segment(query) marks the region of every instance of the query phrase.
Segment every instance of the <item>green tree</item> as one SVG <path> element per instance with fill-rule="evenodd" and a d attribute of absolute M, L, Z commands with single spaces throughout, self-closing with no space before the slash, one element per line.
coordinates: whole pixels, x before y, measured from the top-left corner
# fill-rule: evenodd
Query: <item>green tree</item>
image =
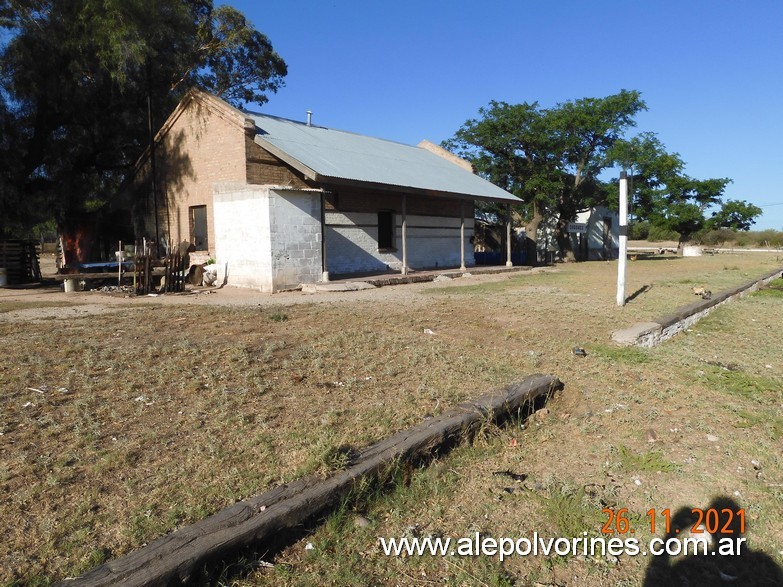
<path fill-rule="evenodd" d="M 556 237 L 561 251 L 568 258 L 573 258 L 567 230 L 568 223 L 574 220 L 577 213 L 605 203 L 611 191 L 598 177 L 601 172 L 612 164 L 609 155 L 614 145 L 622 138 L 627 130 L 635 125 L 635 115 L 647 108 L 638 91 L 622 90 L 618 93 L 602 98 L 586 98 L 560 104 L 547 112 L 546 125 L 554 135 L 563 186 L 558 195 L 554 205 L 557 215 Z"/>
<path fill-rule="evenodd" d="M 243 102 L 263 102 L 282 85 L 287 68 L 266 37 L 251 26 L 241 13 L 228 6 L 212 7 L 212 0 L 74 0 L 67 2 L 52 0 L 0 0 L 0 25 L 7 30 L 0 38 L 0 122 L 3 132 L 0 142 L 1 170 L 0 233 L 16 232 L 53 216 L 61 227 L 88 211 L 99 209 L 110 199 L 148 143 L 148 105 L 156 128 L 190 87 L 200 87 L 217 94 L 238 106 Z"/>
<path fill-rule="evenodd" d="M 468 120 L 444 146 L 471 161 L 478 172 L 491 181 L 522 199 L 523 205 L 513 207 L 512 214 L 519 224 L 525 223 L 527 241 L 526 246 L 527 256 L 532 262 L 536 257 L 536 239 L 539 226 L 544 219 L 549 204 L 554 201 L 561 187 L 561 182 L 552 135 L 544 127 L 544 112 L 536 102 L 513 105 L 503 102 L 491 101 L 488 107 L 479 109 L 479 118 Z M 502 219 L 506 213 L 499 205 L 490 203 L 478 203 L 479 211 Z"/>
<path fill-rule="evenodd" d="M 756 218 L 762 214 L 762 209 L 743 200 L 727 200 L 718 211 L 714 212 L 707 223 L 708 227 L 713 229 L 724 228 L 729 228 L 736 231 L 746 231 L 750 230 Z"/>
<path fill-rule="evenodd" d="M 635 221 L 642 222 L 648 221 L 661 211 L 668 184 L 674 179 L 682 175 L 684 164 L 678 153 L 668 153 L 665 147 L 654 133 L 645 132 L 626 140 L 620 140 L 615 143 L 607 155 L 610 162 L 615 166 L 627 171 L 630 184 L 631 214 Z M 617 178 L 611 182 L 613 186 L 617 186 Z"/>
<path fill-rule="evenodd" d="M 645 107 L 639 92 L 623 90 L 617 94 L 602 98 L 587 98 L 561 103 L 550 109 L 541 109 L 537 103 L 512 105 L 504 102 L 491 102 L 489 107 L 479 109 L 479 118 L 468 120 L 445 145 L 473 163 L 481 174 L 521 198 L 525 205 L 518 211 L 527 223 L 526 232 L 531 241 L 535 241 L 540 223 L 547 217 L 557 217 L 556 238 L 561 250 L 568 258 L 573 256 L 566 228 L 579 212 L 607 201 L 607 188 L 598 176 L 611 163 L 607 156 L 610 149 L 634 123 L 634 116 Z"/>
<path fill-rule="evenodd" d="M 632 209 L 636 222 L 648 222 L 652 227 L 666 231 L 675 231 L 679 236 L 678 249 L 681 253 L 683 244 L 691 239 L 694 234 L 706 228 L 743 227 L 746 231 L 753 222 L 753 218 L 761 213 L 760 209 L 744 202 L 729 201 L 722 205 L 722 196 L 730 180 L 726 178 L 698 180 L 689 177 L 683 173 L 684 163 L 678 154 L 667 152 L 664 146 L 653 133 L 642 133 L 636 137 L 616 143 L 609 155 L 615 165 L 631 170 L 632 196 Z M 707 209 L 721 205 L 720 209 L 708 220 L 705 215 Z"/>
<path fill-rule="evenodd" d="M 667 195 L 663 198 L 658 210 L 653 217 L 653 223 L 658 226 L 672 230 L 679 234 L 678 251 L 681 255 L 683 245 L 690 240 L 693 234 L 703 229 L 707 223 L 705 212 L 707 208 L 721 204 L 724 189 L 732 180 L 725 178 L 699 180 L 682 175 L 670 179 L 667 188 Z"/>

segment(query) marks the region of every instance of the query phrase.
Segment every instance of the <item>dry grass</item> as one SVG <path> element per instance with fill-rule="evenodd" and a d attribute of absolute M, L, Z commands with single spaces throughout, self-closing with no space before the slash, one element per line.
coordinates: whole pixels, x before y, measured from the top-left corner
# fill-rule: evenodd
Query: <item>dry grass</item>
<path fill-rule="evenodd" d="M 0 323 L 7 349 L 0 400 L 0 519 L 4 519 L 6 539 L 0 547 L 0 581 L 40 583 L 78 573 L 240 499 L 299 476 L 339 467 L 340 448 L 366 445 L 466 398 L 534 372 L 554 373 L 567 383 L 547 419 L 522 431 L 518 425 L 495 430 L 415 475 L 410 485 L 366 502 L 371 528 L 356 529 L 346 509 L 308 539 L 317 546 L 308 557 L 299 543 L 282 553 L 275 568 L 244 578 L 247 584 L 451 583 L 524 584 L 578 575 L 581 584 L 640 580 L 644 562 L 510 560 L 501 566 L 489 559 L 388 559 L 378 554 L 376 536 L 401 536 L 409 525 L 457 537 L 477 529 L 499 537 L 577 528 L 593 531 L 604 499 L 642 515 L 651 507 L 706 506 L 715 495 L 734 495 L 752 513 L 751 544 L 769 553 L 783 531 L 773 511 L 780 492 L 781 376 L 779 327 L 781 298 L 763 294 L 720 310 L 693 331 L 651 351 L 619 350 L 607 344 L 611 328 L 658 316 L 694 299 L 689 287 L 705 284 L 714 292 L 776 267 L 775 257 L 756 255 L 630 263 L 628 293 L 651 283 L 653 287 L 622 309 L 614 306 L 614 264 L 579 264 L 551 273 L 518 276 L 474 285 L 425 286 L 401 305 L 392 298 L 274 308 L 151 307 L 53 323 Z M 509 483 L 491 472 L 506 469 L 528 473 L 526 488 L 503 491 Z M 763 476 L 757 480 L 749 459 L 761 459 Z M 577 344 L 589 350 L 584 360 L 570 353 Z M 652 427 L 660 440 L 651 446 L 644 435 Z M 719 364 L 739 365 L 725 372 Z"/>
<path fill-rule="evenodd" d="M 650 539 L 648 509 L 708 508 L 717 498 L 730 499 L 748 511 L 748 539 L 755 554 L 745 558 L 745 567 L 726 560 L 699 568 L 696 584 L 724 584 L 717 576 L 720 571 L 744 585 L 766 585 L 780 579 L 780 544 L 783 528 L 779 515 L 783 483 L 780 437 L 783 430 L 783 366 L 780 359 L 783 337 L 778 326 L 783 304 L 780 281 L 771 289 L 717 311 L 693 330 L 653 350 L 619 349 L 598 343 L 588 344 L 588 358 L 563 360 L 554 372 L 563 374 L 567 390 L 550 405 L 551 415 L 522 430 L 516 425 L 493 431 L 471 447 L 464 447 L 427 469 L 419 472 L 409 488 L 399 488 L 359 511 L 373 522 L 369 528 L 355 528 L 351 511 L 340 512 L 308 539 L 316 548 L 307 552 L 299 542 L 276 559 L 277 566 L 254 573 L 240 585 L 392 584 L 484 585 L 641 585 L 649 571 L 645 586 L 674 584 L 668 566 L 651 575 L 645 557 L 581 559 L 533 557 L 507 559 L 502 565 L 489 557 L 466 559 L 431 557 L 387 558 L 381 554 L 376 537 L 410 536 L 412 527 L 423 535 L 462 537 L 478 532 L 493 537 L 568 536 L 597 535 L 606 518 L 602 507 L 629 508 L 631 521 L 641 539 Z M 492 474 L 507 469 L 529 476 L 522 485 Z M 658 439 L 649 443 L 648 431 Z"/>

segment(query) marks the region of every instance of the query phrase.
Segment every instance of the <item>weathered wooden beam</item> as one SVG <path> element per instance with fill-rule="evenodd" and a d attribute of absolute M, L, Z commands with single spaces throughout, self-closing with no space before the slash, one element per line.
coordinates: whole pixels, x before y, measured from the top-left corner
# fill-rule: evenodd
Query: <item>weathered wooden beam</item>
<path fill-rule="evenodd" d="M 444 413 L 393 435 L 364 449 L 347 468 L 325 478 L 314 476 L 304 478 L 243 501 L 205 519 L 167 535 L 140 549 L 98 567 L 80 577 L 57 583 L 64 587 L 121 585 L 125 586 L 166 585 L 178 582 L 187 582 L 208 561 L 248 546 L 273 542 L 281 532 L 301 527 L 316 516 L 339 504 L 351 491 L 361 479 L 376 475 L 398 462 L 425 459 L 434 451 L 472 434 L 484 423 L 501 421 L 518 414 L 525 404 L 541 396 L 547 397 L 562 385 L 556 377 L 545 375 L 532 375 L 520 382 L 482 396 L 473 401 L 463 403 Z"/>

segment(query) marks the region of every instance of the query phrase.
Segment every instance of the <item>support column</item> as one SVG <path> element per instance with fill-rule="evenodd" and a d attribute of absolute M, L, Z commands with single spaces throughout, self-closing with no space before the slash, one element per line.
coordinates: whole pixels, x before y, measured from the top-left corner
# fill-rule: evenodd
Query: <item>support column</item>
<path fill-rule="evenodd" d="M 407 203 L 407 194 L 403 194 L 402 199 L 402 232 L 401 236 L 402 244 L 402 269 L 401 271 L 402 275 L 407 275 L 408 271 L 407 246 L 407 217 L 406 213 Z"/>
<path fill-rule="evenodd" d="M 506 267 L 512 267 L 513 265 L 511 258 L 512 243 L 511 238 L 511 211 L 510 204 L 506 204 L 506 211 L 507 218 L 506 227 Z"/>
<path fill-rule="evenodd" d="M 327 265 L 326 246 L 326 234 L 325 229 L 326 225 L 325 220 L 325 214 L 326 194 L 322 190 L 320 200 L 320 204 L 321 208 L 320 213 L 321 237 L 322 282 L 329 282 L 330 278 Z"/>
<path fill-rule="evenodd" d="M 460 207 L 461 214 L 460 237 L 460 260 L 461 258 L 460 270 L 464 271 L 466 270 L 465 259 L 465 221 L 464 200 L 461 200 Z"/>
<path fill-rule="evenodd" d="M 150 161 L 150 165 L 151 187 L 153 199 L 155 228 L 155 257 L 160 257 L 160 252 L 159 216 L 158 199 L 157 170 L 156 165 L 156 149 L 152 110 L 151 74 L 151 63 L 148 56 L 146 61 L 147 85 L 147 102 L 148 130 Z"/>
<path fill-rule="evenodd" d="M 618 306 L 625 306 L 625 286 L 627 255 L 627 217 L 628 183 L 626 171 L 622 171 L 620 175 L 619 186 L 619 248 L 618 267 L 617 290 L 616 302 Z"/>

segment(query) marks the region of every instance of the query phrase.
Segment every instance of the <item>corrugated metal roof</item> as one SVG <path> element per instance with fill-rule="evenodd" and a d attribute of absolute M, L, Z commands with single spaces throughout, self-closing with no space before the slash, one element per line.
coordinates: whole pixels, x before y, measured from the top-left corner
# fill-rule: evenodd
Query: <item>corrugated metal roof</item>
<path fill-rule="evenodd" d="M 256 124 L 256 142 L 317 181 L 345 180 L 456 194 L 477 198 L 518 202 L 518 198 L 503 189 L 425 149 L 400 143 L 327 128 L 256 113 L 246 113 Z"/>

